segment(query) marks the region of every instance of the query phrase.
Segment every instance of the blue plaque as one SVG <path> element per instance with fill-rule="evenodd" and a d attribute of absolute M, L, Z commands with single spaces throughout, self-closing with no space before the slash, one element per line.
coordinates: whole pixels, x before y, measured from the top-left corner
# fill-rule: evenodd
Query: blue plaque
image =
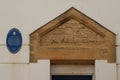
<path fill-rule="evenodd" d="M 12 53 L 15 54 L 21 49 L 22 43 L 22 38 L 21 33 L 18 29 L 14 28 L 13 28 L 8 32 L 6 42 L 8 50 Z"/>

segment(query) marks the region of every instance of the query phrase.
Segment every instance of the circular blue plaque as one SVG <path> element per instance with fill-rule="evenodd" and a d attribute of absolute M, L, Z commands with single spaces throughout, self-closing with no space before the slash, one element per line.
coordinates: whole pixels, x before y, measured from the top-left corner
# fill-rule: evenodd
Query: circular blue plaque
<path fill-rule="evenodd" d="M 6 42 L 8 50 L 12 53 L 15 54 L 21 49 L 22 43 L 22 38 L 21 33 L 18 29 L 14 28 L 13 28 L 8 32 Z"/>

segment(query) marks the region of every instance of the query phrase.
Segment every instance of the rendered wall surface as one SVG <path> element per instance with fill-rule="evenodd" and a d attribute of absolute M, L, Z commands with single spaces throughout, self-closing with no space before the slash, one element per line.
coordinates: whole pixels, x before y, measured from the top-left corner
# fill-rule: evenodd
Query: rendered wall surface
<path fill-rule="evenodd" d="M 38 63 L 30 63 L 29 67 L 30 65 L 30 77 L 29 75 L 30 79 L 31 80 L 50 80 L 50 61 L 48 60 L 39 60 Z"/>
<path fill-rule="evenodd" d="M 117 65 L 117 80 L 120 80 L 120 65 Z"/>
<path fill-rule="evenodd" d="M 117 64 L 120 64 L 120 46 L 117 46 L 116 51 L 116 59 L 117 61 L 116 60 Z"/>
<path fill-rule="evenodd" d="M 39 60 L 38 63 L 23 64 L 0 64 L 0 73 L 1 77 L 0 75 L 0 80 L 50 80 L 50 61 L 48 60 Z"/>
<path fill-rule="evenodd" d="M 96 60 L 95 63 L 95 80 L 117 80 L 117 75 L 116 68 L 116 64 L 114 63 L 107 63 L 107 61 L 105 60 Z"/>
<path fill-rule="evenodd" d="M 29 63 L 29 46 L 22 46 L 21 50 L 16 54 L 13 54 L 8 51 L 6 46 L 0 46 L 0 51 L 1 49 L 0 54 L 0 62 L 1 64 L 8 63 L 17 63 L 15 64 L 19 63 L 22 64 L 20 63 L 26 64 L 24 63 Z"/>
<path fill-rule="evenodd" d="M 120 4 L 120 0 L 76 0 L 32 0 L 0 0 L 0 76 L 0 80 L 30 80 L 29 77 L 29 73 L 30 68 L 29 61 L 29 34 L 40 27 L 53 19 L 60 14 L 67 10 L 71 7 L 74 7 L 101 24 L 110 30 L 117 34 L 117 44 L 116 42 L 117 49 L 116 54 L 117 52 L 117 70 L 118 80 L 120 80 L 120 59 L 119 61 L 120 53 L 119 49 L 120 45 L 120 8 L 119 10 Z M 14 55 L 8 52 L 6 45 L 6 38 L 8 31 L 12 28 L 17 28 L 21 31 L 23 39 L 23 44 L 21 49 L 18 53 Z M 31 64 L 31 69 L 36 68 L 35 71 L 36 73 L 38 69 L 41 69 L 37 67 L 40 66 L 39 63 L 35 63 L 37 64 Z M 16 73 L 16 71 L 19 72 L 16 76 L 13 74 L 15 70 Z M 33 75 L 34 77 L 34 73 L 33 70 L 31 70 Z M 35 80 L 32 76 L 31 79 Z M 110 79 L 105 79 L 107 80 L 111 80 L 112 78 Z M 106 67 L 106 64 L 103 64 L 103 66 L 105 65 Z M 13 67 L 13 66 L 15 66 L 14 70 Z M 38 73 L 41 73 L 39 70 Z M 107 74 L 111 74 L 107 72 Z M 40 76 L 35 75 L 38 77 Z M 48 80 L 48 76 L 47 79 L 45 80 Z M 111 75 L 114 76 L 114 75 L 115 74 Z M 16 77 L 17 75 L 17 79 Z"/>
<path fill-rule="evenodd" d="M 29 69 L 29 65 L 27 64 L 0 64 L 0 73 L 1 77 L 0 75 L 0 80 L 29 80 L 29 72 L 30 74 Z"/>
<path fill-rule="evenodd" d="M 63 0 L 58 1 L 54 0 L 50 1 L 46 0 L 38 0 L 34 1 L 22 0 L 9 0 L 11 1 L 4 0 L 0 0 L 0 23 L 1 21 L 0 27 L 3 29 L 0 29 L 1 34 L 0 35 L 0 42 L 1 44 L 5 44 L 6 35 L 9 30 L 13 27 L 15 27 L 19 28 L 22 33 L 24 39 L 23 44 L 29 44 L 29 39 L 28 35 L 35 30 L 41 26 L 45 24 L 56 17 L 57 16 L 62 13 L 68 9 L 73 6 L 74 7 L 76 8 L 87 15 L 88 16 L 92 18 L 114 32 L 119 35 L 120 32 L 118 28 L 119 28 L 120 24 L 119 25 L 120 21 L 120 10 L 118 9 L 120 6 L 120 0 L 99 0 L 101 1 L 95 0 L 90 1 L 88 0 L 81 1 L 77 0 L 78 1 L 70 0 L 69 1 Z M 120 42 L 119 43 L 120 45 Z"/>
<path fill-rule="evenodd" d="M 117 80 L 120 80 L 120 46 L 117 46 L 116 53 L 118 54 L 116 55 L 117 61 Z"/>
<path fill-rule="evenodd" d="M 119 0 L 109 1 L 111 0 L 102 0 L 98 1 L 98 0 L 89 1 L 89 0 L 80 1 L 68 0 L 70 1 L 62 0 L 58 1 L 54 0 L 51 1 L 45 0 L 29 1 L 25 0 L 10 0 L 12 1 L 1 0 L 0 3 L 0 23 L 1 21 L 0 28 L 1 28 L 0 31 L 1 32 L 0 37 L 0 46 L 6 48 L 6 38 L 8 31 L 12 28 L 17 28 L 21 31 L 23 39 L 23 46 L 29 46 L 29 34 L 40 27 L 53 19 L 57 16 L 69 9 L 70 7 L 74 7 L 82 12 L 93 19 L 101 24 L 110 30 L 117 34 L 117 45 L 120 45 L 120 38 L 119 34 L 120 34 L 119 28 L 120 24 L 120 10 L 118 9 L 120 6 L 119 4 L 120 2 Z M 12 63 L 12 60 L 4 59 L 4 62 L 8 63 Z M 4 52 L 4 49 L 1 49 L 1 54 L 5 53 Z M 26 63 L 29 61 L 23 59 L 24 62 L 22 63 Z M 16 61 L 17 63 L 21 63 L 21 61 Z M 11 57 L 15 57 L 15 55 L 11 55 L 13 56 Z M 6 54 L 7 52 L 9 56 L 9 54 L 7 51 Z M 22 48 L 23 50 L 25 49 L 23 48 Z M 7 58 L 10 58 L 11 56 L 10 57 Z M 28 53 L 27 54 L 28 56 Z"/>

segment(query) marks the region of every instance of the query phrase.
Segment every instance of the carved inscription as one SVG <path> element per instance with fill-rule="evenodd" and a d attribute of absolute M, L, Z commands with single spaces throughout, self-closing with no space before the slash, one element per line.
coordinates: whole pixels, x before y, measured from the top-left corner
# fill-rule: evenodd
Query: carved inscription
<path fill-rule="evenodd" d="M 63 46 L 72 45 L 78 45 L 87 44 L 98 43 L 102 43 L 103 41 L 103 37 L 98 34 L 90 29 L 88 27 L 81 23 L 73 19 L 70 20 L 62 25 L 53 30 L 49 32 L 43 36 L 42 35 L 40 42 L 42 47 L 43 46 L 50 46 L 48 45 L 53 46 L 58 46 L 63 45 L 61 46 L 65 45 Z"/>
<path fill-rule="evenodd" d="M 92 19 L 82 13 L 74 8 L 72 8 L 67 11 L 53 20 L 43 26 L 37 30 L 30 34 L 30 62 L 36 62 L 40 59 L 49 59 L 52 63 L 59 64 L 59 60 L 61 63 L 65 63 L 67 64 L 72 61 L 75 65 L 75 63 L 79 64 L 81 62 L 85 64 L 87 63 L 85 62 L 92 64 L 96 61 L 94 60 L 108 60 L 108 62 L 112 62 L 112 63 L 116 61 L 116 44 L 115 46 L 116 40 L 116 34 L 107 29 L 103 26 L 96 22 Z"/>

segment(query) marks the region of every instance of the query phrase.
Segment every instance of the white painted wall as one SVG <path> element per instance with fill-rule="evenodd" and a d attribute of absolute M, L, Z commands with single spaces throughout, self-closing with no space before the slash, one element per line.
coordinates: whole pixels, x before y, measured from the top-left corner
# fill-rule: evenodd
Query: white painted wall
<path fill-rule="evenodd" d="M 0 46 L 0 64 L 3 63 L 3 64 L 6 63 L 18 63 L 22 64 L 20 63 L 26 64 L 24 63 L 29 63 L 29 54 L 30 56 L 29 46 L 22 46 L 21 50 L 16 54 L 12 54 L 7 50 L 6 46 Z"/>
<path fill-rule="evenodd" d="M 23 64 L 0 64 L 0 80 L 50 80 L 50 61 L 48 60 L 39 60 L 38 63 Z"/>
<path fill-rule="evenodd" d="M 96 60 L 95 63 L 95 80 L 117 80 L 117 76 L 116 65 L 115 63 L 107 63 L 107 61 L 105 60 Z"/>
<path fill-rule="evenodd" d="M 120 46 L 117 46 L 116 49 L 116 60 L 117 64 L 120 64 Z"/>
<path fill-rule="evenodd" d="M 29 34 L 40 27 L 53 19 L 62 13 L 67 10 L 71 7 L 74 7 L 93 19 L 112 31 L 117 34 L 117 42 L 116 44 L 118 48 L 117 49 L 117 60 L 118 68 L 117 72 L 120 73 L 119 71 L 120 67 L 119 68 L 120 61 L 119 56 L 120 58 L 120 49 L 119 51 L 120 43 L 120 8 L 120 0 L 0 0 L 0 75 L 2 75 L 2 80 L 13 80 L 17 78 L 13 78 L 13 73 L 11 72 L 14 72 L 12 66 L 20 65 L 22 67 L 16 67 L 18 72 L 19 72 L 21 78 L 23 76 L 23 80 L 27 79 L 27 77 L 25 77 L 27 74 L 28 73 L 27 69 L 29 68 L 25 67 L 26 66 L 28 66 L 29 60 Z M 23 39 L 23 45 L 21 49 L 18 53 L 14 55 L 9 52 L 6 47 L 6 38 L 8 31 L 12 28 L 17 28 L 21 31 Z M 30 68 L 31 72 L 30 72 L 33 76 L 30 78 L 34 80 L 36 79 L 33 79 L 35 71 L 36 73 L 39 68 L 41 70 L 45 68 L 46 69 L 47 69 L 45 65 L 41 67 L 40 64 L 45 64 L 43 62 L 36 64 L 31 64 Z M 104 68 L 104 66 L 108 66 L 106 64 L 102 64 L 103 67 L 101 68 L 100 69 Z M 27 73 L 24 73 L 26 75 L 23 75 L 23 72 L 26 71 Z M 100 67 L 101 62 L 98 64 Z M 46 65 L 48 65 L 49 62 L 47 62 Z M 119 79 L 117 80 L 120 80 L 120 77 L 118 76 Z M 34 72 L 34 70 L 33 68 L 36 68 Z M 35 75 L 38 77 L 39 77 L 39 75 Z M 38 73 L 41 73 L 39 70 Z M 17 64 L 12 64 L 15 63 Z M 20 73 L 19 71 L 20 68 Z"/>
<path fill-rule="evenodd" d="M 120 65 L 117 65 L 117 80 L 120 80 Z"/>
<path fill-rule="evenodd" d="M 81 0 L 34 0 L 0 0 L 0 48 L 1 54 L 5 54 L 4 53 L 8 54 L 8 56 L 3 55 L 4 59 L 0 62 L 13 63 L 11 62 L 22 63 L 20 62 L 26 63 L 28 62 L 28 58 L 27 55 L 29 55 L 29 51 L 23 54 L 25 54 L 27 58 L 22 60 L 23 61 L 19 60 L 15 61 L 6 58 L 12 58 L 11 57 L 11 56 L 9 57 L 9 53 L 6 48 L 5 46 L 6 44 L 6 36 L 8 32 L 11 28 L 17 28 L 21 31 L 23 38 L 23 47 L 27 47 L 29 46 L 29 34 L 31 33 L 40 27 L 53 19 L 62 13 L 67 10 L 71 7 L 74 7 L 79 10 L 85 14 L 98 22 L 103 25 L 107 28 L 111 30 L 115 33 L 117 34 L 117 45 L 120 45 L 120 27 L 119 29 L 120 23 L 120 8 L 119 10 L 120 4 L 120 0 Z M 22 51 L 26 51 L 26 49 L 22 48 L 21 52 Z M 16 56 L 16 55 L 12 55 L 12 57 L 18 58 Z M 21 60 L 23 56 L 21 54 Z M 6 49 L 3 49 L 4 48 Z"/>
<path fill-rule="evenodd" d="M 1 34 L 0 35 L 0 42 L 1 44 L 5 44 L 6 35 L 9 30 L 14 27 L 16 27 L 21 30 L 21 31 L 23 35 L 24 41 L 23 39 L 23 44 L 28 44 L 29 42 L 28 35 L 35 30 L 41 26 L 45 24 L 68 9 L 73 6 L 74 7 L 81 11 L 90 17 L 94 19 L 103 25 L 107 28 L 111 30 L 117 34 L 120 33 L 120 32 L 118 29 L 120 25 L 120 9 L 119 11 L 120 4 L 120 0 L 91 0 L 93 1 L 87 0 L 62 0 L 58 1 L 54 0 L 51 1 L 47 0 L 34 0 L 36 1 L 30 0 L 9 0 L 11 1 L 5 0 L 0 0 L 0 23 L 1 21 L 0 26 L 3 29 L 0 29 Z"/>
<path fill-rule="evenodd" d="M 51 0 L 34 0 L 36 1 L 30 0 L 0 0 L 0 45 L 1 47 L 5 46 L 6 42 L 6 36 L 8 32 L 11 28 L 17 28 L 21 31 L 23 38 L 23 46 L 28 46 L 29 42 L 29 34 L 34 31 L 40 27 L 53 19 L 62 13 L 67 10 L 71 7 L 75 7 L 76 8 L 98 22 L 103 25 L 107 28 L 111 30 L 115 33 L 117 34 L 117 45 L 120 45 L 120 28 L 119 30 L 120 22 L 120 9 L 119 11 L 120 4 L 120 0 L 82 0 Z M 7 57 L 5 61 L 2 62 L 10 63 L 12 62 L 11 60 L 7 60 Z M 3 54 L 4 50 L 5 49 L 1 49 L 1 53 Z M 18 61 L 18 63 L 20 62 L 21 64 L 21 61 Z M 23 50 L 25 49 L 23 48 L 22 48 Z M 26 61 L 27 60 L 23 61 L 26 62 Z"/>
<path fill-rule="evenodd" d="M 39 60 L 38 63 L 30 63 L 30 77 L 29 75 L 30 79 L 28 80 L 50 80 L 50 61 L 48 60 Z"/>
<path fill-rule="evenodd" d="M 29 80 L 29 72 L 30 74 L 29 69 L 29 64 L 0 64 L 0 80 Z"/>
<path fill-rule="evenodd" d="M 119 28 L 120 24 L 120 9 L 119 11 L 120 4 L 120 0 L 83 0 L 51 0 L 34 0 L 36 1 L 30 0 L 0 0 L 0 28 L 1 26 L 0 33 L 1 31 L 0 38 L 0 44 L 5 44 L 6 39 L 6 35 L 9 30 L 14 27 L 19 28 L 23 35 L 23 44 L 29 44 L 29 39 L 28 35 L 35 30 L 48 22 L 68 9 L 73 6 L 95 20 L 103 25 L 107 28 L 111 30 L 117 34 L 119 34 L 120 32 L 118 28 Z M 120 45 L 120 42 L 118 42 L 119 43 Z"/>

